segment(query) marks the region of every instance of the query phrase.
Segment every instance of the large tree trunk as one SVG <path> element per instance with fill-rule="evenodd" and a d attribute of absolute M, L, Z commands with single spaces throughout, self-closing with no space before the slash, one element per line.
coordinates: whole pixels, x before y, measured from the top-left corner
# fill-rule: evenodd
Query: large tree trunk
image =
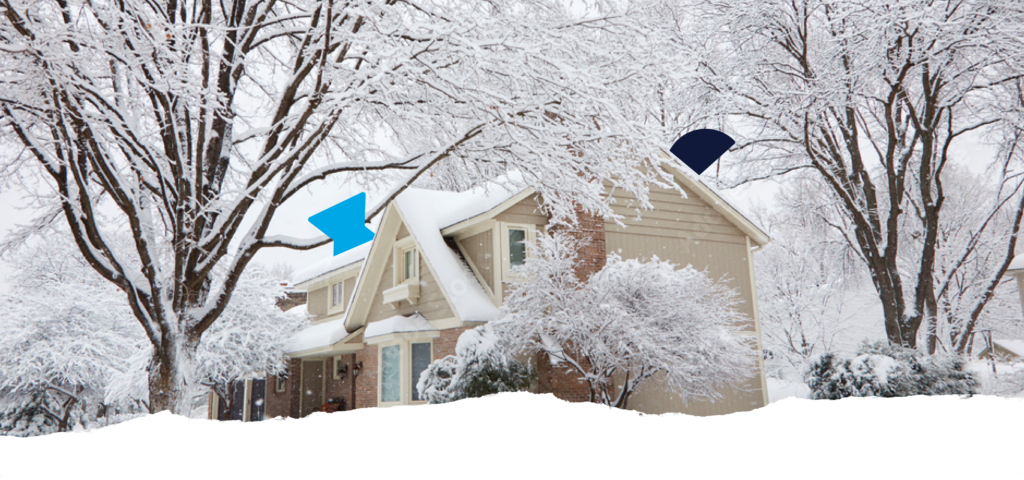
<path fill-rule="evenodd" d="M 179 342 L 180 336 L 167 335 L 165 343 L 160 348 L 154 347 L 150 365 L 149 378 L 149 409 L 151 413 L 166 411 L 181 415 L 189 415 L 191 404 L 191 394 L 196 387 L 194 380 L 194 362 L 198 345 L 198 341 Z"/>

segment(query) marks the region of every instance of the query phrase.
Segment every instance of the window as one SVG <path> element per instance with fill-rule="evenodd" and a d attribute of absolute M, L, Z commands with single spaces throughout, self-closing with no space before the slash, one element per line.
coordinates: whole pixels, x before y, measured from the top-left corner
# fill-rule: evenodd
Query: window
<path fill-rule="evenodd" d="M 396 405 L 403 405 L 413 403 L 421 403 L 425 400 L 420 396 L 416 386 L 422 373 L 426 370 L 432 361 L 432 344 L 430 339 L 420 337 L 408 340 L 395 340 L 390 344 L 381 344 L 379 352 L 379 402 L 381 406 Z"/>
<path fill-rule="evenodd" d="M 402 281 L 407 281 L 416 277 L 417 277 L 416 266 L 417 268 L 416 249 L 411 247 L 410 249 L 404 250 L 402 256 L 403 257 L 402 264 Z"/>
<path fill-rule="evenodd" d="M 525 262 L 526 256 L 526 229 L 510 228 L 508 230 L 509 258 L 509 262 L 510 268 L 521 265 Z"/>
<path fill-rule="evenodd" d="M 283 393 L 286 389 L 286 385 L 287 377 L 283 375 L 279 375 L 275 377 L 275 393 Z"/>
<path fill-rule="evenodd" d="M 535 242 L 535 226 L 524 224 L 511 224 L 501 222 L 495 231 L 498 235 L 501 250 L 498 256 L 501 270 L 501 282 L 511 282 L 511 269 L 522 265 L 527 261 L 528 255 L 527 244 Z"/>
<path fill-rule="evenodd" d="M 400 395 L 400 369 L 401 345 L 389 345 L 381 348 L 381 402 L 397 402 L 401 400 Z"/>
<path fill-rule="evenodd" d="M 416 386 L 419 380 L 421 373 L 428 367 L 431 362 L 431 343 L 426 342 L 422 343 L 415 343 L 411 344 L 412 361 L 411 378 L 411 390 L 412 394 L 411 398 L 414 402 L 423 400 L 420 396 Z"/>
<path fill-rule="evenodd" d="M 343 306 L 343 282 L 339 282 L 332 285 L 331 292 L 331 307 L 336 307 Z"/>

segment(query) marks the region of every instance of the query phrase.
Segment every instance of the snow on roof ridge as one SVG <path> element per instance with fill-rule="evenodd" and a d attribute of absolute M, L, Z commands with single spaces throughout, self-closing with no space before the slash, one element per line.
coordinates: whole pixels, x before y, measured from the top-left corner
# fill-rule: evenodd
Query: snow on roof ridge
<path fill-rule="evenodd" d="M 438 216 L 439 230 L 486 212 L 494 208 L 529 187 L 522 185 L 522 175 L 517 172 L 509 172 L 490 181 L 462 192 L 456 192 L 410 187 L 397 196 L 395 201 L 410 193 L 422 192 L 439 197 L 450 197 L 446 203 L 447 209 L 438 208 L 434 213 Z M 369 252 L 372 241 L 321 262 L 317 262 L 295 273 L 296 281 L 292 284 L 299 284 L 340 269 L 366 259 Z"/>

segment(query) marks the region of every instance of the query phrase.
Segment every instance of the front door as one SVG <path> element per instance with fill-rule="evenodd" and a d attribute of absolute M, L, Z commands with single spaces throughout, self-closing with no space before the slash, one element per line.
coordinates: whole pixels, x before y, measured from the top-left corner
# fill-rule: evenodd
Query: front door
<path fill-rule="evenodd" d="M 324 382 L 324 360 L 319 359 L 317 360 L 304 360 L 302 364 L 302 379 L 300 394 L 300 417 L 305 417 L 311 413 L 319 411 L 324 402 L 323 392 Z"/>
<path fill-rule="evenodd" d="M 251 382 L 250 409 L 250 421 L 261 421 L 264 419 L 266 388 L 267 379 L 253 379 Z"/>

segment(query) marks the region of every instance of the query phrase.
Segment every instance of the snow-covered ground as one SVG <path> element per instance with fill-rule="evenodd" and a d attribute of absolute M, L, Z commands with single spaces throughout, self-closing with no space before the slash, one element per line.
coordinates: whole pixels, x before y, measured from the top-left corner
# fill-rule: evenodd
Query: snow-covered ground
<path fill-rule="evenodd" d="M 960 479 L 1000 475 L 1004 478 L 1024 478 L 1020 433 L 1024 431 L 1024 400 L 982 396 L 972 397 L 853 398 L 836 401 L 817 401 L 789 398 L 752 412 L 705 418 L 676 415 L 647 416 L 591 404 L 569 404 L 548 395 L 511 393 L 441 405 L 367 409 L 331 414 L 317 414 L 302 420 L 275 420 L 258 423 L 216 422 L 159 414 L 96 430 L 28 438 L 0 437 L 0 480 L 63 478 L 111 479 L 296 478 L 474 478 L 569 478 L 864 479 Z"/>

